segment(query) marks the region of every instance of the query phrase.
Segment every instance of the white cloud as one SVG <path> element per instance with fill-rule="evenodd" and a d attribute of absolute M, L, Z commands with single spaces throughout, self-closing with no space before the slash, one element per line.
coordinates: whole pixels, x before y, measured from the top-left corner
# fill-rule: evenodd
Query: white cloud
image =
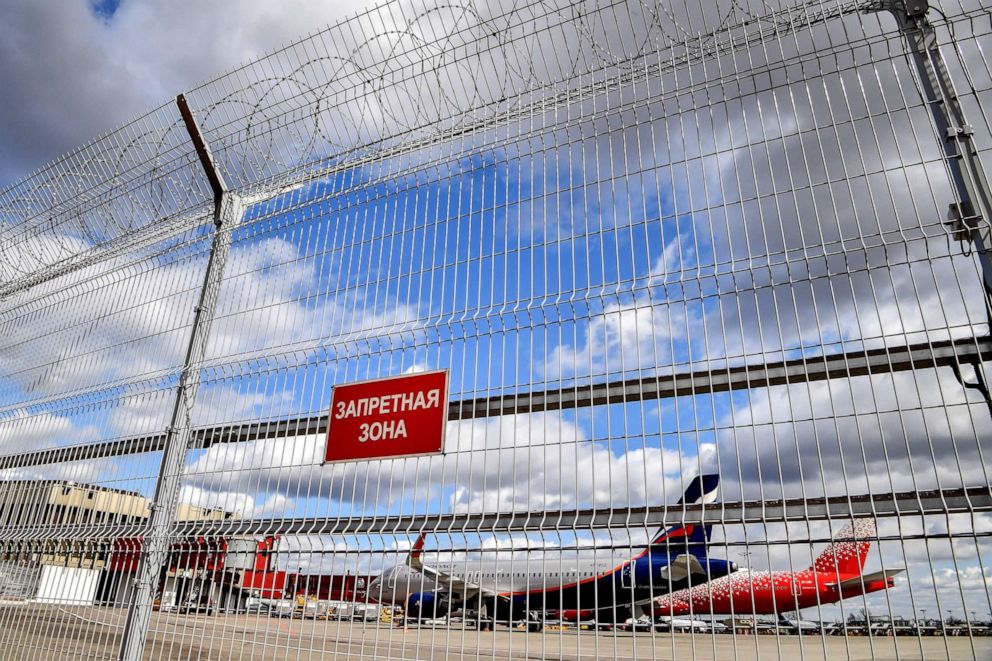
<path fill-rule="evenodd" d="M 78 427 L 70 418 L 46 412 L 31 413 L 23 409 L 17 409 L 0 418 L 0 450 L 5 454 L 12 454 L 29 450 L 54 441 L 58 443 L 83 443 L 94 440 L 99 436 L 97 430 L 92 426 Z"/>
<path fill-rule="evenodd" d="M 114 478 L 118 473 L 116 466 L 112 462 L 105 460 L 88 460 L 68 462 L 24 468 L 17 468 L 0 470 L 0 480 L 4 481 L 13 480 L 63 480 L 86 484 L 97 484 Z"/>
<path fill-rule="evenodd" d="M 681 494 L 680 484 L 692 477 L 692 470 L 676 451 L 638 446 L 619 453 L 593 441 L 578 427 L 558 414 L 529 414 L 485 420 L 449 423 L 446 455 L 440 457 L 364 462 L 321 466 L 324 438 L 301 437 L 212 446 L 192 460 L 185 473 L 189 482 L 202 489 L 256 495 L 276 492 L 297 500 L 332 500 L 366 511 L 398 506 L 459 511 L 515 511 L 594 506 L 672 502 Z"/>
<path fill-rule="evenodd" d="M 543 374 L 548 378 L 597 375 L 633 370 L 649 370 L 672 365 L 679 351 L 684 351 L 685 343 L 684 339 L 699 323 L 693 312 L 681 303 L 654 303 L 648 296 L 640 296 L 631 303 L 610 302 L 601 313 L 594 315 L 582 328 L 579 338 L 571 343 L 562 343 L 551 351 L 543 367 Z"/>
<path fill-rule="evenodd" d="M 200 263 L 168 263 L 149 270 L 141 270 L 114 261 L 87 269 L 91 280 L 75 287 L 70 305 L 62 295 L 44 300 L 43 314 L 33 315 L 15 307 L 4 323 L 6 332 L 0 335 L 0 365 L 6 381 L 26 393 L 41 394 L 71 391 L 79 387 L 139 374 L 156 372 L 181 361 L 184 340 L 195 303 L 195 285 Z M 78 281 L 62 278 L 49 285 L 55 289 Z"/>
<path fill-rule="evenodd" d="M 365 0 L 318 3 L 295 0 L 274 4 L 260 0 L 214 3 L 124 0 L 109 19 L 94 14 L 86 0 L 54 4 L 13 0 L 5 6 L 5 22 L 0 28 L 0 60 L 6 62 L 0 81 L 5 93 L 0 102 L 0 153 L 4 153 L 0 181 L 10 179 L 198 83 L 369 6 Z M 731 13 L 740 16 L 740 4 L 722 0 L 704 12 L 690 6 L 671 6 L 662 13 L 637 6 L 590 5 L 585 12 L 561 2 L 561 13 L 569 22 L 556 26 L 555 3 L 531 8 L 500 0 L 462 5 L 404 2 L 371 12 L 378 29 L 362 25 L 343 31 L 345 41 L 365 29 L 369 38 L 343 44 L 347 54 L 363 62 L 385 61 L 384 66 L 408 66 L 423 56 L 449 67 L 424 84 L 422 79 L 399 81 L 349 109 L 352 131 L 360 132 L 388 126 L 405 126 L 478 101 L 506 98 L 539 82 L 549 82 L 645 52 L 658 44 L 721 25 Z M 306 78 L 307 70 L 292 71 L 320 90 L 329 69 L 342 79 L 352 73 L 348 62 L 334 58 L 319 64 L 319 79 Z M 483 41 L 479 59 L 454 58 L 442 48 L 463 39 Z M 549 26 L 546 39 L 524 45 L 518 43 L 531 19 Z M 288 74 L 298 63 L 276 59 L 270 71 Z M 333 53 L 342 34 L 314 42 Z M 498 49 L 489 40 L 494 31 L 503 31 Z M 366 79 L 377 80 L 380 71 L 372 69 Z"/>
<path fill-rule="evenodd" d="M 292 507 L 293 501 L 284 495 L 280 494 L 269 494 L 259 497 L 254 497 L 245 493 L 234 491 L 228 492 L 208 490 L 189 484 L 185 484 L 180 488 L 179 501 L 186 504 L 203 508 L 218 509 L 231 513 L 236 517 L 250 518 L 280 515 Z"/>
<path fill-rule="evenodd" d="M 6 413 L 0 420 L 0 455 L 14 455 L 48 447 L 65 446 L 84 446 L 100 439 L 100 428 L 83 418 L 79 419 L 70 416 L 54 414 L 46 411 L 30 412 L 23 409 L 17 409 Z M 19 468 L 0 469 L 0 480 L 69 480 L 84 483 L 93 483 L 118 477 L 118 467 L 112 459 L 73 461 L 73 451 L 66 448 L 63 461 L 55 463 Z M 4 463 L 0 457 L 0 467 Z"/>
<path fill-rule="evenodd" d="M 854 378 L 849 381 L 820 382 L 755 390 L 738 399 L 718 423 L 717 441 L 701 445 L 700 456 L 706 469 L 721 471 L 725 499 L 770 498 L 911 491 L 938 487 L 949 488 L 986 484 L 990 476 L 980 456 L 988 453 L 989 423 L 986 406 L 961 388 L 947 367 L 936 372 L 898 375 Z M 919 410 L 921 396 L 924 401 L 935 392 L 941 393 L 942 406 Z"/>
<path fill-rule="evenodd" d="M 173 97 L 180 91 L 315 30 L 367 4 L 360 0 L 329 3 L 317 3 L 295 0 L 274 4 L 258 0 L 241 0 L 236 3 L 203 3 L 192 0 L 164 3 L 148 0 L 125 0 L 111 19 L 105 21 L 90 11 L 88 0 L 50 3 L 15 0 L 6 3 L 0 31 L 0 59 L 6 64 L 0 72 L 0 86 L 6 91 L 0 98 L 0 153 L 0 182 L 10 181 L 86 141 Z"/>
<path fill-rule="evenodd" d="M 21 238 L 17 250 L 4 250 L 5 259 L 0 261 L 0 282 L 6 282 L 29 273 L 43 269 L 57 263 L 66 256 L 83 252 L 92 245 L 78 237 L 61 234 L 50 233 Z M 6 225 L 0 217 L 0 230 L 6 230 Z"/>
<path fill-rule="evenodd" d="M 127 379 L 145 378 L 177 371 L 182 364 L 205 261 L 201 258 L 186 261 L 155 264 L 155 268 L 139 270 L 129 266 L 113 278 L 114 262 L 89 269 L 101 286 L 75 285 L 71 308 L 57 298 L 45 301 L 49 312 L 41 315 L 24 314 L 9 317 L 0 336 L 0 369 L 14 389 L 37 395 L 61 393 Z M 413 305 L 393 302 L 383 297 L 377 310 L 364 310 L 363 292 L 353 289 L 340 292 L 332 287 L 316 295 L 309 289 L 318 278 L 316 259 L 304 256 L 300 248 L 281 238 L 271 238 L 235 246 L 231 251 L 206 352 L 207 363 L 320 345 L 344 337 L 364 337 L 412 327 L 420 316 Z M 70 284 L 62 279 L 55 284 Z"/>

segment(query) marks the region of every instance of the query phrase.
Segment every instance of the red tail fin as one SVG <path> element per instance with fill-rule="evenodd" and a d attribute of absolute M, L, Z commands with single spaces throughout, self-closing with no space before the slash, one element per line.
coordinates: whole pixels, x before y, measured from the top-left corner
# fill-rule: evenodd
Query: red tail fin
<path fill-rule="evenodd" d="M 870 518 L 855 519 L 851 524 L 844 527 L 829 546 L 821 553 L 814 563 L 811 569 L 817 573 L 842 576 L 858 576 L 862 572 L 872 540 L 876 534 L 875 520 Z"/>
<path fill-rule="evenodd" d="M 421 532 L 411 549 L 407 559 L 407 565 L 418 571 L 422 570 L 423 566 L 422 561 L 422 557 L 424 545 L 427 533 L 425 532 Z"/>

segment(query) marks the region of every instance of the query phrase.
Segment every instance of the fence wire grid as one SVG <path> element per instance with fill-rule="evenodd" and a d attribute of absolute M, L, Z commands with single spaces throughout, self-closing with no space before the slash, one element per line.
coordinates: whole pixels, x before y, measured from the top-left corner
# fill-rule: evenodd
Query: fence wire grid
<path fill-rule="evenodd" d="M 510 2 L 390 0 L 201 85 L 0 191 L 0 655 L 4 658 L 112 658 L 683 659 L 992 658 L 992 480 L 992 429 L 988 167 L 992 158 L 992 20 L 983 2 L 577 0 Z M 449 382 L 443 455 L 324 464 L 329 406 L 336 385 L 445 369 Z"/>

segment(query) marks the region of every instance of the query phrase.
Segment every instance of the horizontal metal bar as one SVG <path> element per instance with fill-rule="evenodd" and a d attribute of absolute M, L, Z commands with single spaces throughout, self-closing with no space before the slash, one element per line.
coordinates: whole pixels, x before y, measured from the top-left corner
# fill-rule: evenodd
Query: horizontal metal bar
<path fill-rule="evenodd" d="M 654 528 L 690 523 L 725 524 L 818 520 L 856 516 L 883 516 L 937 514 L 948 512 L 992 511 L 992 487 L 976 487 L 967 489 L 940 490 L 806 499 L 768 500 L 655 507 L 631 507 L 559 511 L 444 514 L 346 518 L 332 517 L 313 519 L 245 520 L 212 523 L 216 530 L 264 531 L 282 535 L 325 532 L 336 534 L 366 534 L 432 531 L 444 532 L 473 531 L 551 531 L 565 529 L 612 529 L 644 526 Z M 184 527 L 191 532 L 201 530 L 201 525 Z"/>
<path fill-rule="evenodd" d="M 693 371 L 661 376 L 490 398 L 484 398 L 452 403 L 448 419 L 463 419 L 582 407 L 702 394 L 824 380 L 974 362 L 992 358 L 992 342 L 988 337 L 978 340 L 922 344 L 795 359 L 770 363 Z"/>
<path fill-rule="evenodd" d="M 655 529 L 683 524 L 702 524 L 725 525 L 877 517 L 936 515 L 992 512 L 992 486 L 969 488 L 841 496 L 683 505 L 524 512 L 420 514 L 353 517 L 321 517 L 301 519 L 243 519 L 185 522 L 175 526 L 174 535 L 217 537 L 272 535 L 375 535 L 416 534 L 421 532 L 454 533 L 526 532 L 640 528 Z M 94 542 L 145 536 L 149 527 L 143 523 L 129 525 L 67 524 L 38 526 L 6 527 L 0 530 L 0 543 L 48 541 L 55 542 L 86 541 Z"/>
<path fill-rule="evenodd" d="M 981 338 L 854 351 L 766 363 L 702 369 L 666 375 L 541 390 L 533 392 L 482 397 L 450 402 L 448 420 L 461 420 L 548 411 L 721 392 L 936 367 L 975 363 L 992 359 L 992 338 Z M 0 470 L 161 451 L 166 437 L 163 433 L 90 445 L 53 448 L 0 457 Z M 194 432 L 191 447 L 203 449 L 218 443 L 229 443 L 327 433 L 327 415 L 260 422 L 240 423 L 201 428 Z"/>

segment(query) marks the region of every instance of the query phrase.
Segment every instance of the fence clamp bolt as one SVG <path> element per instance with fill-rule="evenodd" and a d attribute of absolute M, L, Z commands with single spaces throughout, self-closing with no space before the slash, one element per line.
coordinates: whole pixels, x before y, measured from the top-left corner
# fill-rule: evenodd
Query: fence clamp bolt
<path fill-rule="evenodd" d="M 969 123 L 960 127 L 948 127 L 946 130 L 946 140 L 957 140 L 963 138 L 970 137 L 973 133 L 973 128 Z"/>
<path fill-rule="evenodd" d="M 905 10 L 906 16 L 910 18 L 923 16 L 929 11 L 929 4 L 928 0 L 909 0 L 905 6 Z"/>
<path fill-rule="evenodd" d="M 963 203 L 956 203 L 949 205 L 947 219 L 943 224 L 948 230 L 954 239 L 962 242 L 971 240 L 971 232 L 977 228 L 980 222 L 980 217 L 974 211 L 972 207 L 968 202 Z"/>

